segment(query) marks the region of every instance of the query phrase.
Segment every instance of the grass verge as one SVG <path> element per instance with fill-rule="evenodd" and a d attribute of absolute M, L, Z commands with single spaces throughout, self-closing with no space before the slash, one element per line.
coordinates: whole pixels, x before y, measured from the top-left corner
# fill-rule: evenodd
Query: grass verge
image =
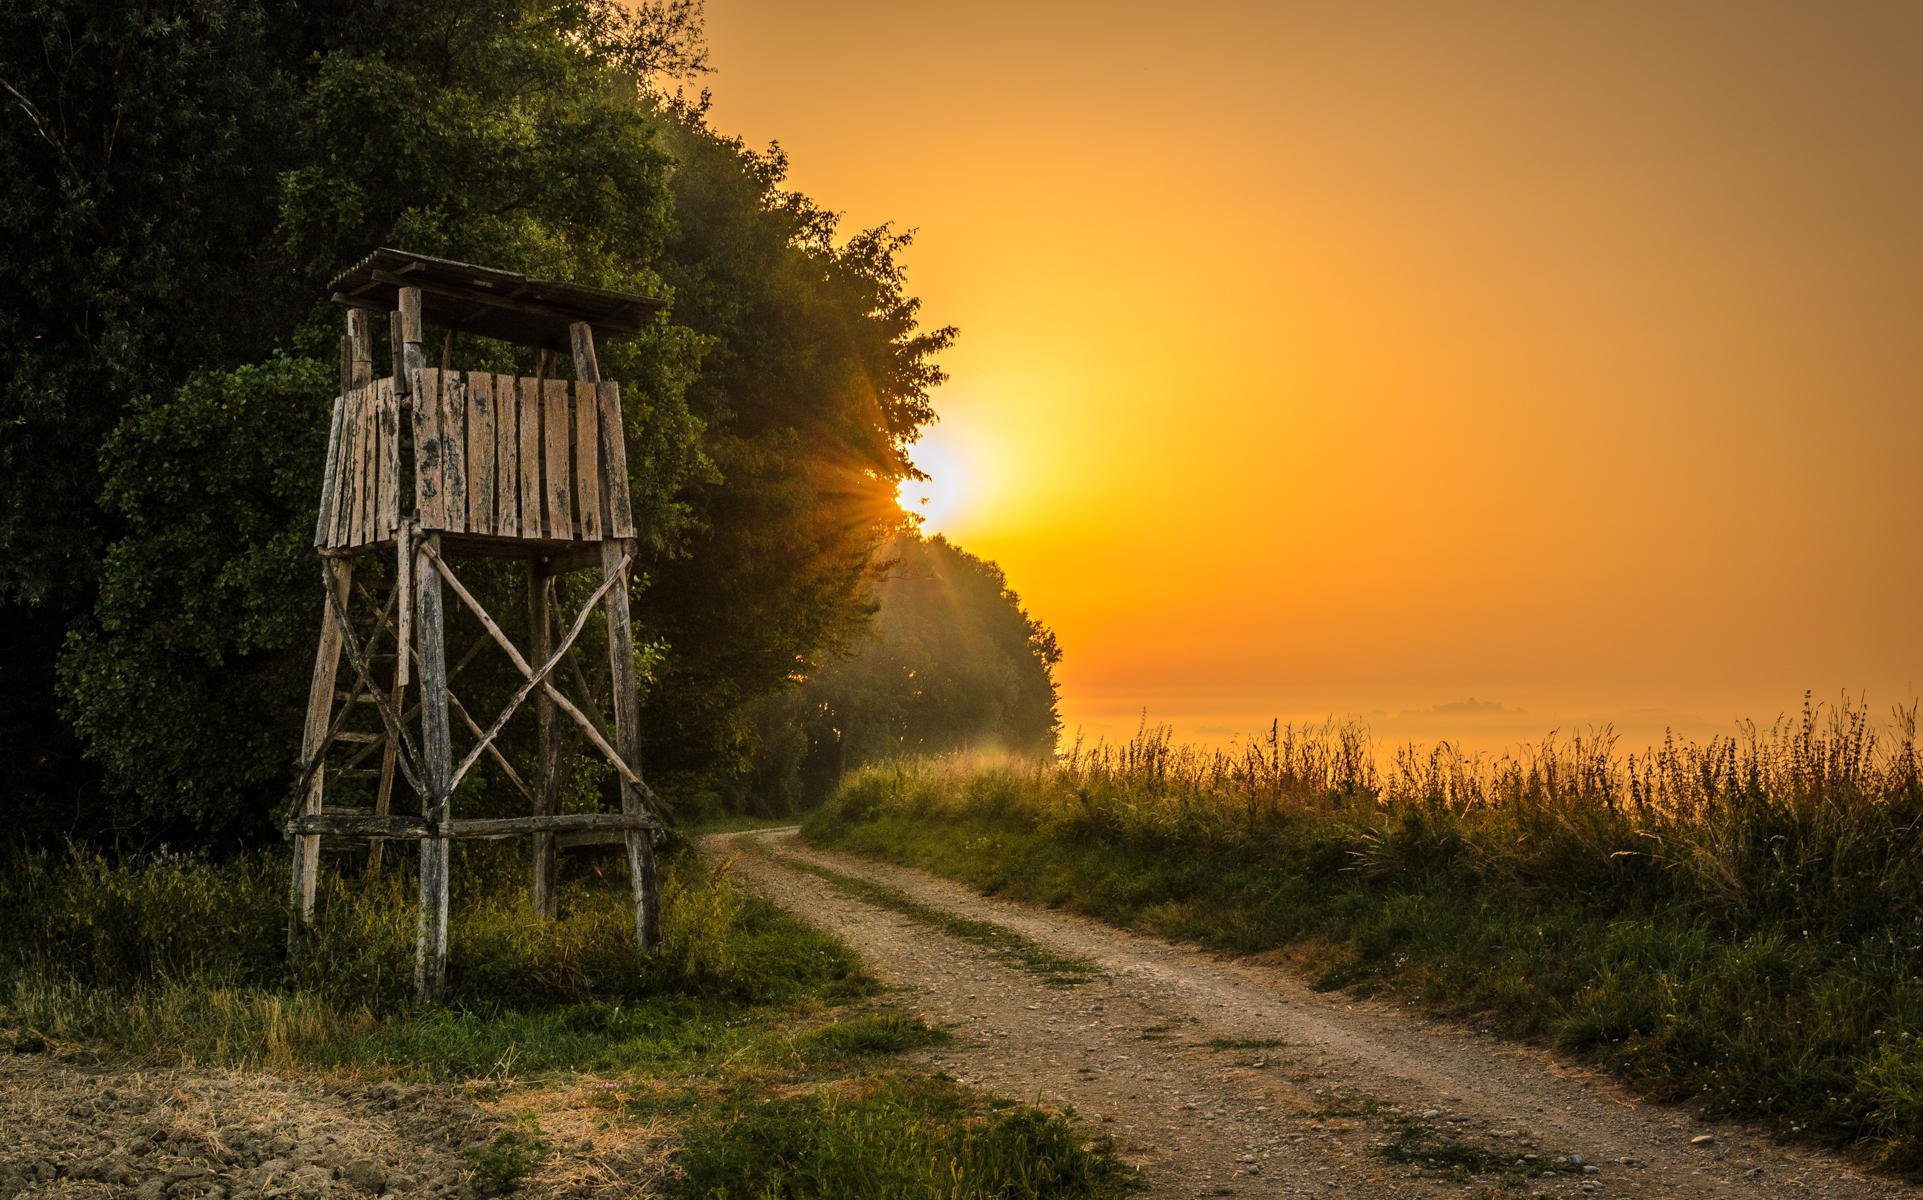
<path fill-rule="evenodd" d="M 1767 1118 L 1783 1131 L 1860 1149 L 1901 1172 L 1923 1172 L 1923 806 L 1912 731 L 1880 746 L 1848 711 L 1826 723 L 1813 711 L 1764 738 L 1622 758 L 1598 743 L 1552 744 L 1527 761 L 1470 764 L 1407 752 L 1392 776 L 1375 776 L 1349 730 L 1278 734 L 1245 759 L 1187 755 L 1151 732 L 1127 747 L 1041 769 L 909 764 L 858 774 L 803 829 L 813 841 L 949 874 L 982 888 L 1237 953 L 1283 951 L 1316 973 L 1322 986 L 1388 990 L 1586 1055 L 1661 1098 L 1698 1100 L 1709 1112 Z"/>
<path fill-rule="evenodd" d="M 666 860 L 661 948 L 644 959 L 634 952 L 625 878 L 584 868 L 568 884 L 562 920 L 540 922 L 524 906 L 520 855 L 474 853 L 457 869 L 448 1002 L 421 1007 L 410 1000 L 412 883 L 403 872 L 352 882 L 331 872 L 312 944 L 295 964 L 284 955 L 285 862 L 274 855 L 217 864 L 173 855 L 116 861 L 76 850 L 65 855 L 21 854 L 0 865 L 0 1044 L 21 1052 L 152 1067 L 241 1067 L 362 1084 L 387 1080 L 444 1088 L 485 1102 L 502 1117 L 461 1152 L 473 1191 L 562 1193 L 583 1128 L 644 1142 L 676 1160 L 669 1186 L 679 1196 L 819 1197 L 894 1194 L 1049 1198 L 1122 1195 L 1130 1181 L 1106 1149 L 1058 1114 L 998 1102 L 920 1070 L 900 1057 L 945 1036 L 887 1004 L 848 947 L 775 907 L 743 894 L 689 851 Z"/>

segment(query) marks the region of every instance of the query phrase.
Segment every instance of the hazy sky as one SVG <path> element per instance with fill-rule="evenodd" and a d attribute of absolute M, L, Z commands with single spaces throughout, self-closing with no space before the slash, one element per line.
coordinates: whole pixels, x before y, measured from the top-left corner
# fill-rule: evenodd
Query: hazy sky
<path fill-rule="evenodd" d="M 799 187 L 861 226 L 887 220 L 921 230 L 906 263 L 931 320 L 962 327 L 919 459 L 935 474 L 933 527 L 1002 564 L 1027 603 L 1062 636 L 1067 721 L 1111 733 L 1143 708 L 1188 734 L 1244 730 L 1272 715 L 1369 714 L 1383 733 L 1507 738 L 1579 721 L 1722 728 L 1739 716 L 1773 717 L 1803 693 L 1866 689 L 1878 710 L 1915 694 L 1923 664 L 1923 3 L 902 3 L 708 1 L 716 124 L 758 145 L 780 139 Z"/>

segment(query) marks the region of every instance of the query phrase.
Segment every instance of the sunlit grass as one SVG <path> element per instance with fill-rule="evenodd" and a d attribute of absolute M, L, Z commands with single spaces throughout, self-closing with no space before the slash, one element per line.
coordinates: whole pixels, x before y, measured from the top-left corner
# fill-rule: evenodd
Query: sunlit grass
<path fill-rule="evenodd" d="M 1892 732 L 1878 733 L 1860 707 L 1844 704 L 1701 745 L 1674 741 L 1646 752 L 1622 753 L 1607 731 L 1497 758 L 1406 748 L 1379 764 L 1365 729 L 1340 723 L 1308 730 L 1282 728 L 1235 753 L 1183 749 L 1152 728 L 1123 745 L 1075 749 L 1048 767 L 905 763 L 860 773 L 804 829 L 811 838 L 956 874 L 987 889 L 1079 909 L 1142 928 L 1244 953 L 1286 947 L 1328 986 L 1390 987 L 1596 1057 L 1659 1096 L 1699 1099 L 1713 1110 L 1774 1118 L 1783 1129 L 1865 1146 L 1904 1170 L 1923 1169 L 1923 793 L 1919 783 L 1914 709 L 1897 713 Z"/>
<path fill-rule="evenodd" d="M 371 882 L 330 873 L 312 943 L 291 963 L 285 952 L 286 861 L 273 853 L 220 864 L 171 854 L 112 859 L 77 848 L 64 853 L 16 853 L 0 871 L 0 1032 L 37 1051 L 157 1068 L 227 1067 L 460 1085 L 467 1094 L 585 1095 L 597 1119 L 667 1138 L 682 1160 L 671 1193 L 688 1197 L 877 1195 L 1083 1197 L 1120 1195 L 1133 1185 L 1106 1150 L 1061 1116 L 1002 1102 L 918 1070 L 900 1057 L 946 1037 L 885 1000 L 850 948 L 782 910 L 735 890 L 728 876 L 685 850 L 666 859 L 661 946 L 645 956 L 635 948 L 625 878 L 577 871 L 560 921 L 537 920 L 525 901 L 524 860 L 513 852 L 469 855 L 457 873 L 448 1001 L 420 1006 L 411 996 L 413 882 L 400 870 Z M 538 1098 L 512 1128 L 481 1127 L 464 1151 L 477 1189 L 508 1190 L 566 1151 L 541 1131 Z"/>

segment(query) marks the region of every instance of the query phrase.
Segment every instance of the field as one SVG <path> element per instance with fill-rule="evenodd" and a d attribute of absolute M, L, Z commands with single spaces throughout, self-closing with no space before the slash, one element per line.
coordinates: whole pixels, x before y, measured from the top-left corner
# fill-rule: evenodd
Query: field
<path fill-rule="evenodd" d="M 1761 1118 L 1784 1134 L 1848 1148 L 1907 1174 L 1923 1170 L 1923 793 L 1911 710 L 1881 733 L 1861 708 L 1806 706 L 1796 717 L 1725 740 L 1622 753 L 1608 734 L 1554 741 L 1503 759 L 1466 758 L 1445 747 L 1400 750 L 1381 765 L 1360 727 L 1278 728 L 1237 754 L 1184 750 L 1152 728 L 1122 746 L 1075 750 L 1047 767 L 925 763 L 875 768 L 853 779 L 803 829 L 816 842 L 951 874 L 990 892 L 1072 908 L 1119 924 L 1242 954 L 1278 953 L 1310 968 L 1322 987 L 1393 993 L 1591 1058 L 1651 1096 L 1696 1102 L 1703 1112 Z"/>
<path fill-rule="evenodd" d="M 451 995 L 442 1007 L 411 1004 L 412 881 L 400 871 L 369 881 L 332 877 L 315 940 L 290 968 L 284 949 L 285 862 L 271 854 L 220 864 L 165 855 L 113 860 L 88 852 L 17 855 L 0 874 L 0 1041 L 0 1121 L 27 1134 L 0 1158 L 0 1185 L 66 1180 L 106 1189 L 139 1179 L 198 1180 L 237 1192 L 289 1187 L 302 1194 L 479 1194 L 842 1197 L 881 1195 L 1067 1197 L 1117 1194 L 1128 1186 L 1113 1161 L 1059 1115 L 999 1100 L 931 1072 L 915 1053 L 946 1036 L 891 1004 L 849 947 L 734 887 L 727 876 L 686 848 L 668 861 L 661 951 L 637 965 L 623 881 L 585 869 L 569 885 L 570 908 L 555 925 L 533 921 L 524 906 L 518 855 L 477 853 L 458 866 Z"/>

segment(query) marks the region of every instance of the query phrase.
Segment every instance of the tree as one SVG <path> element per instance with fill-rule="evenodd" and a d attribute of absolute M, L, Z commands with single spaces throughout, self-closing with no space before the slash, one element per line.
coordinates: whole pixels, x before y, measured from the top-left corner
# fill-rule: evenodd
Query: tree
<path fill-rule="evenodd" d="M 724 770 L 742 709 L 855 625 L 862 561 L 895 519 L 884 498 L 906 467 L 899 448 L 922 421 L 944 331 L 920 334 L 893 255 L 902 240 L 881 230 L 835 245 L 833 220 L 780 187 L 779 156 L 758 156 L 707 128 L 702 106 L 665 100 L 650 72 L 700 70 L 699 9 L 683 0 L 626 8 L 600 0 L 410 0 L 329 6 L 324 16 L 231 0 L 136 10 L 43 0 L 6 21 L 0 73 L 16 103 L 0 133 L 20 291 L 0 298 L 0 328 L 18 334 L 0 403 L 0 461 L 10 466 L 0 548 L 18 552 L 0 595 L 33 632 L 35 698 L 0 716 L 8 728 L 67 733 L 50 721 L 51 649 L 60 644 L 63 707 L 118 810 L 156 830 L 227 839 L 265 834 L 290 780 L 318 608 L 310 534 L 340 314 L 323 296 L 327 277 L 381 243 L 673 298 L 666 318 L 602 354 L 604 371 L 625 383 L 636 508 L 656 584 L 639 597 L 640 634 L 668 655 L 653 698 L 654 720 L 671 727 L 651 751 L 690 769 Z M 133 182 L 88 192 L 31 117 L 58 111 L 72 146 L 138 145 L 138 173 L 117 148 L 107 178 Z M 43 785 L 16 775 L 13 794 L 29 805 L 38 786 L 44 827 L 74 824 Z M 123 75 L 159 45 L 181 61 L 137 89 Z M 462 364 L 513 370 L 508 347 L 464 344 Z M 166 185 L 176 177 L 218 194 L 179 201 Z M 67 239 L 25 237 L 43 224 Z M 218 753 L 189 752 L 220 734 Z"/>
<path fill-rule="evenodd" d="M 707 128 L 698 107 L 676 106 L 666 142 L 679 165 L 673 179 L 676 224 L 663 269 L 676 294 L 675 315 L 711 340 L 700 377 L 689 385 L 689 406 L 700 415 L 715 472 L 684 492 L 692 521 L 685 554 L 661 562 L 639 604 L 643 619 L 669 647 L 647 719 L 651 762 L 687 787 L 711 787 L 725 803 L 739 802 L 751 788 L 765 735 L 756 717 L 759 699 L 806 676 L 859 632 L 867 614 L 859 593 L 875 550 L 903 522 L 894 491 L 909 468 L 904 446 L 933 415 L 927 393 L 942 377 L 933 358 L 953 340 L 954 329 L 918 330 L 918 301 L 908 294 L 896 255 L 910 239 L 885 227 L 858 233 L 839 245 L 835 218 L 806 198 L 781 189 L 787 163 L 777 148 L 761 155 Z"/>
<path fill-rule="evenodd" d="M 1053 669 L 1063 657 L 1054 633 L 1028 613 L 996 564 L 961 550 L 939 535 L 925 539 L 911 533 L 892 539 L 879 554 L 881 574 L 872 590 L 873 622 L 848 655 L 829 664 L 779 703 L 768 728 L 794 730 L 786 740 L 771 736 L 762 784 L 775 810 L 823 799 L 843 770 L 898 757 L 976 751 L 1036 758 L 1054 752 L 1060 725 Z"/>

